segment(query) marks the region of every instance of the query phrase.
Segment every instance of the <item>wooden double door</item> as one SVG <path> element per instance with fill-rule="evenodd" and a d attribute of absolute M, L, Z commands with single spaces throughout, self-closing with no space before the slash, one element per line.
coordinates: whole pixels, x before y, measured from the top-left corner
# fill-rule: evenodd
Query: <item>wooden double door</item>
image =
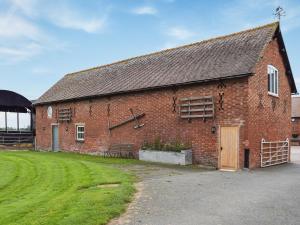
<path fill-rule="evenodd" d="M 220 130 L 220 169 L 223 170 L 237 170 L 238 168 L 239 138 L 239 127 L 221 127 Z"/>

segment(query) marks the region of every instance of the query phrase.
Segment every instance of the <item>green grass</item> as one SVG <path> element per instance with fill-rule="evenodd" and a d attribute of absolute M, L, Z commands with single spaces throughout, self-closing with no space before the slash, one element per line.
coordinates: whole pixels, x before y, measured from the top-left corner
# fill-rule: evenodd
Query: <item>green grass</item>
<path fill-rule="evenodd" d="M 54 224 L 65 225 L 70 224 L 74 225 L 105 224 L 112 218 L 117 216 L 124 211 L 134 192 L 134 177 L 113 166 L 117 164 L 128 164 L 135 163 L 135 160 L 110 159 L 98 157 L 66 153 L 19 152 L 14 152 L 2 151 L 0 154 L 0 224 L 31 225 L 41 224 L 50 225 Z M 101 186 L 101 184 L 120 184 L 116 186 Z"/>

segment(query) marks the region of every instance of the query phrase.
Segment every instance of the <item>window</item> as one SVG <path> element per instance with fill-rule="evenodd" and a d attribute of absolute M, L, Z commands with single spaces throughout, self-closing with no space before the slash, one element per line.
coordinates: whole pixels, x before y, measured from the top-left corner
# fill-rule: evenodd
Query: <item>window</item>
<path fill-rule="evenodd" d="M 52 116 L 53 111 L 51 106 L 50 105 L 47 109 L 47 114 L 48 118 L 50 118 L 51 120 Z"/>
<path fill-rule="evenodd" d="M 77 125 L 76 128 L 76 140 L 79 141 L 84 141 L 85 135 L 85 129 L 84 125 Z"/>
<path fill-rule="evenodd" d="M 272 95 L 278 96 L 278 70 L 274 67 L 270 65 L 268 67 L 268 93 Z"/>

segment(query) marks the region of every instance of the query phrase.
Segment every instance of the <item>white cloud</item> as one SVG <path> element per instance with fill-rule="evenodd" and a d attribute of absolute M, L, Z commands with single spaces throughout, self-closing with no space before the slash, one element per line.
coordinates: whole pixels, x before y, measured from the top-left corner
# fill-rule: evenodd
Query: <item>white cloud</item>
<path fill-rule="evenodd" d="M 8 13 L 10 14 L 4 14 L 0 15 L 0 37 L 7 38 L 22 38 L 20 37 L 27 38 L 33 40 L 37 40 L 40 36 L 41 35 L 39 29 L 34 25 L 27 20 L 21 17 L 14 14 Z"/>
<path fill-rule="evenodd" d="M 94 17 L 73 5 L 64 4 L 67 2 L 56 2 L 32 0 L 6 0 L 1 6 L 4 10 L 0 10 L 0 64 L 12 64 L 29 59 L 46 51 L 64 50 L 66 43 L 62 41 L 58 41 L 54 36 L 40 27 L 39 22 L 41 21 L 52 24 L 58 27 L 79 30 L 90 33 L 100 31 L 105 26 L 106 20 L 106 12 L 102 18 L 98 14 Z"/>
<path fill-rule="evenodd" d="M 17 11 L 19 11 L 26 15 L 31 17 L 37 15 L 38 11 L 36 9 L 35 11 L 36 4 L 37 6 L 37 1 L 35 0 L 9 0 L 10 3 L 12 7 L 12 10 Z"/>
<path fill-rule="evenodd" d="M 180 40 L 184 40 L 192 37 L 195 35 L 194 32 L 188 30 L 188 29 L 181 27 L 172 27 L 168 29 L 166 33 L 167 35 Z"/>
<path fill-rule="evenodd" d="M 34 23 L 22 16 L 17 13 L 13 10 L 7 10 L 7 12 L 0 15 L 0 56 L 1 64 L 10 64 L 18 62 L 24 60 L 28 59 L 40 53 L 43 49 L 42 44 L 49 44 L 48 38 Z"/>
<path fill-rule="evenodd" d="M 143 7 L 139 7 L 132 10 L 133 13 L 139 15 L 153 15 L 157 14 L 157 9 L 153 7 L 149 6 L 141 6 Z"/>
<path fill-rule="evenodd" d="M 64 15 L 59 17 L 53 18 L 54 25 L 55 24 L 60 27 L 73 29 L 82 30 L 86 32 L 91 33 L 99 31 L 104 25 L 104 21 L 98 19 L 88 20 L 78 19 L 78 18 L 67 15 Z"/>
<path fill-rule="evenodd" d="M 42 19 L 47 21 L 53 24 L 58 27 L 71 29 L 80 30 L 90 33 L 96 32 L 100 30 L 104 27 L 106 20 L 106 12 L 103 16 L 95 15 L 97 16 L 92 16 L 83 10 L 81 8 L 75 7 L 75 4 L 71 5 L 64 1 L 55 1 L 51 2 L 43 1 L 45 2 L 34 0 L 9 0 L 11 7 L 10 11 L 12 11 L 16 14 L 20 14 L 27 17 L 37 19 Z"/>
<path fill-rule="evenodd" d="M 59 27 L 85 31 L 85 32 L 92 33 L 99 31 L 103 28 L 104 28 L 106 20 L 105 16 L 101 18 L 89 18 L 72 9 L 67 7 L 64 7 L 58 10 L 49 10 L 47 16 L 49 20 L 57 26 Z"/>
<path fill-rule="evenodd" d="M 49 68 L 43 67 L 35 67 L 32 69 L 32 73 L 40 75 L 51 74 L 51 70 Z"/>
<path fill-rule="evenodd" d="M 0 46 L 0 54 L 1 64 L 12 64 L 21 61 L 25 60 L 40 53 L 42 49 L 43 48 L 39 45 L 35 43 L 28 43 L 30 44 L 13 47 L 4 47 Z"/>

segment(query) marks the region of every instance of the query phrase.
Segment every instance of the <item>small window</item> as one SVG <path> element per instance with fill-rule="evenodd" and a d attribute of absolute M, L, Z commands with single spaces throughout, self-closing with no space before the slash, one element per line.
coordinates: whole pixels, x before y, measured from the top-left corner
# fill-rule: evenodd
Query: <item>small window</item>
<path fill-rule="evenodd" d="M 278 78 L 278 70 L 274 67 L 270 65 L 268 67 L 268 93 L 272 95 L 278 96 L 278 85 L 279 87 Z"/>
<path fill-rule="evenodd" d="M 51 106 L 50 105 L 47 109 L 47 114 L 48 118 L 52 118 L 52 115 L 53 111 Z"/>
<path fill-rule="evenodd" d="M 77 125 L 76 128 L 76 140 L 79 141 L 84 141 L 85 135 L 85 129 L 84 125 Z"/>

